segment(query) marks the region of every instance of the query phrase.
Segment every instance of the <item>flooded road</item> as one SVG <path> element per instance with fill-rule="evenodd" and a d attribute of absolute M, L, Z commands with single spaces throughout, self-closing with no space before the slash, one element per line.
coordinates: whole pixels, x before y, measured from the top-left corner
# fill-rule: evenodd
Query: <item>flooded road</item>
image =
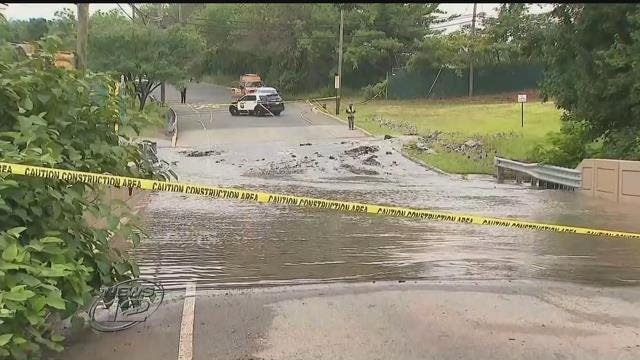
<path fill-rule="evenodd" d="M 186 281 L 196 281 L 199 289 L 352 281 L 428 279 L 434 280 L 541 279 L 600 285 L 637 285 L 640 281 L 640 242 L 634 240 L 519 230 L 411 219 L 349 214 L 276 205 L 263 205 L 238 201 L 209 199 L 193 195 L 153 193 L 145 214 L 150 236 L 134 253 L 144 276 L 159 279 L 168 289 L 183 289 Z M 631 206 L 614 204 L 575 193 L 535 189 L 513 184 L 496 184 L 492 177 L 472 176 L 467 179 L 437 174 L 406 159 L 399 153 L 400 141 L 367 138 L 344 130 L 345 125 L 313 113 L 303 105 L 287 107 L 288 115 L 284 120 L 272 118 L 245 118 L 237 120 L 222 112 L 217 112 L 210 127 L 184 125 L 177 149 L 160 146 L 158 156 L 172 163 L 181 181 L 341 200 L 393 205 L 623 231 L 640 232 L 640 214 Z M 194 115 L 182 108 L 183 122 L 196 117 L 209 119 L 210 115 Z M 229 137 L 231 131 L 244 132 L 242 137 Z M 286 138 L 275 128 L 289 128 Z M 205 103 L 207 96 L 202 95 L 198 100 Z M 216 150 L 207 154 L 193 151 Z"/>

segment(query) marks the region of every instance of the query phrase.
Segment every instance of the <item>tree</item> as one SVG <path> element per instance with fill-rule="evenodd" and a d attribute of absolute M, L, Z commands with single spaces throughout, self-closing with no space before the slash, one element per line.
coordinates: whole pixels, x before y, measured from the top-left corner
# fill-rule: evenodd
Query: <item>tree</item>
<path fill-rule="evenodd" d="M 28 20 L 12 20 L 8 22 L 9 35 L 8 40 L 15 43 L 34 42 L 39 40 L 48 33 L 48 23 L 46 19 L 42 18 L 32 18 Z"/>
<path fill-rule="evenodd" d="M 56 11 L 54 15 L 54 19 L 49 21 L 48 34 L 51 35 L 56 36 L 62 40 L 60 47 L 61 50 L 71 51 L 75 51 L 77 34 L 76 27 L 77 23 L 76 19 L 75 12 L 68 8 L 66 8 L 61 11 Z"/>
<path fill-rule="evenodd" d="M 133 24 L 115 10 L 106 13 L 97 12 L 91 17 L 89 47 L 89 65 L 91 69 L 101 71 L 114 71 L 125 76 L 125 80 L 134 87 L 138 97 L 140 109 L 143 109 L 149 95 L 164 81 L 175 83 L 187 79 L 200 60 L 199 55 L 205 47 L 202 37 L 190 27 L 173 26 L 167 29 L 162 29 L 152 24 L 145 26 L 138 24 Z"/>
<path fill-rule="evenodd" d="M 488 46 L 486 55 L 491 63 L 508 63 L 538 61 L 540 52 L 542 35 L 548 21 L 548 14 L 531 14 L 528 5 L 524 3 L 503 3 L 498 8 L 498 16 L 495 18 L 486 18 L 484 21 L 484 29 L 481 34 L 486 38 Z"/>
<path fill-rule="evenodd" d="M 442 13 L 438 8 L 438 4 L 395 4 L 379 3 L 357 8 L 350 12 L 349 17 L 354 13 L 361 19 L 357 29 L 350 31 L 347 36 L 350 40 L 346 46 L 345 57 L 345 63 L 351 65 L 352 69 L 370 72 L 379 80 L 383 79 L 387 71 L 394 67 L 404 66 L 413 54 L 419 47 L 425 37 L 433 33 L 429 28 L 430 24 L 434 23 L 437 15 Z"/>
<path fill-rule="evenodd" d="M 546 70 L 546 75 L 542 90 L 545 97 L 553 99 L 558 107 L 565 110 L 563 133 L 570 137 L 576 128 L 585 129 L 580 132 L 582 148 L 590 147 L 590 155 L 612 158 L 635 159 L 640 158 L 640 74 L 640 64 L 637 60 L 640 56 L 640 6 L 636 4 L 562 4 L 555 7 L 552 13 L 553 26 L 546 31 L 543 51 Z"/>

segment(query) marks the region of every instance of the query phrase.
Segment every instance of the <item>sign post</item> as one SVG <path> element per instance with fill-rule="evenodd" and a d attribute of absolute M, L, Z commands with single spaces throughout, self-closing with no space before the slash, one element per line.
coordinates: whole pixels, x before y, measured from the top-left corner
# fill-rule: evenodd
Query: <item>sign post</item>
<path fill-rule="evenodd" d="M 338 73 L 335 73 L 335 78 L 334 78 L 336 93 L 336 115 L 339 115 L 340 97 L 340 77 Z"/>
<path fill-rule="evenodd" d="M 524 104 L 527 100 L 527 95 L 525 94 L 518 94 L 518 99 L 517 97 L 518 103 L 521 103 L 521 127 L 525 126 L 524 125 Z"/>

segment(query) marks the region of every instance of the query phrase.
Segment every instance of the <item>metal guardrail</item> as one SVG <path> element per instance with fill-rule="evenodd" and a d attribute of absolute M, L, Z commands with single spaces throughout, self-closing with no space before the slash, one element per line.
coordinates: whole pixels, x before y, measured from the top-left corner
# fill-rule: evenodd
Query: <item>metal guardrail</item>
<path fill-rule="evenodd" d="M 581 188 L 582 184 L 581 179 L 581 173 L 579 170 L 547 165 L 543 165 L 536 163 L 525 163 L 503 158 L 495 157 L 495 165 L 499 168 L 507 169 L 528 175 L 536 179 L 573 188 Z"/>
<path fill-rule="evenodd" d="M 172 138 L 172 147 L 176 147 L 177 142 L 178 130 L 178 119 L 177 114 L 174 109 L 169 106 L 166 116 L 167 127 L 166 130 L 167 135 Z M 149 96 L 151 100 L 155 102 L 159 102 L 156 97 L 151 93 Z"/>
<path fill-rule="evenodd" d="M 167 113 L 167 120 L 168 126 L 167 130 L 168 134 L 172 137 L 172 147 L 176 147 L 177 143 L 178 131 L 178 118 L 177 114 L 173 108 L 169 107 L 169 109 Z"/>

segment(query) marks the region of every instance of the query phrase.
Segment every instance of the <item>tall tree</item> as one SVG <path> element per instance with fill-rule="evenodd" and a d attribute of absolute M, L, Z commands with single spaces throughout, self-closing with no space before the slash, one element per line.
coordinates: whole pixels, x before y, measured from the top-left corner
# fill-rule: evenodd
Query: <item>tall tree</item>
<path fill-rule="evenodd" d="M 640 85 L 640 43 L 640 5 L 634 4 L 562 4 L 555 6 L 552 16 L 555 25 L 547 31 L 543 50 L 546 67 L 546 75 L 543 90 L 545 96 L 554 100 L 558 106 L 567 112 L 564 118 L 564 134 L 573 135 L 579 128 L 583 146 L 599 139 L 601 148 L 597 151 L 596 156 L 635 159 L 640 158 Z"/>
<path fill-rule="evenodd" d="M 143 109 L 149 95 L 164 81 L 175 83 L 183 81 L 189 77 L 190 71 L 200 59 L 198 55 L 204 47 L 204 41 L 192 28 L 173 26 L 167 29 L 162 29 L 151 24 L 147 26 L 132 23 L 117 11 L 113 10 L 107 13 L 97 12 L 92 16 L 89 46 L 90 50 L 89 63 L 91 69 L 102 71 L 115 71 L 124 75 L 126 80 L 135 87 L 141 109 Z"/>

